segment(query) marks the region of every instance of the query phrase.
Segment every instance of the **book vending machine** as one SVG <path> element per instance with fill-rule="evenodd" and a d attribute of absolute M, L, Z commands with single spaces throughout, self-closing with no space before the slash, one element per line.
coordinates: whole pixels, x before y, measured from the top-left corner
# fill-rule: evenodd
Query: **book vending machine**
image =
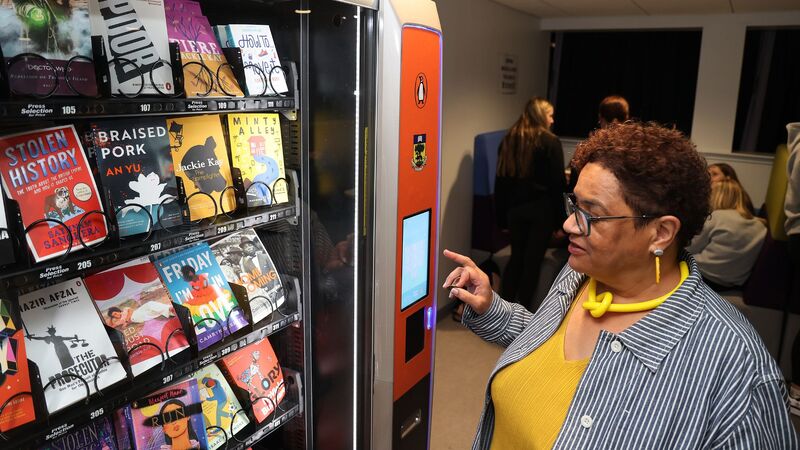
<path fill-rule="evenodd" d="M 0 448 L 405 449 L 428 448 L 430 428 L 439 202 L 442 36 L 435 5 L 432 0 L 142 0 L 24 1 L 0 0 L 4 29 L 0 43 Z"/>

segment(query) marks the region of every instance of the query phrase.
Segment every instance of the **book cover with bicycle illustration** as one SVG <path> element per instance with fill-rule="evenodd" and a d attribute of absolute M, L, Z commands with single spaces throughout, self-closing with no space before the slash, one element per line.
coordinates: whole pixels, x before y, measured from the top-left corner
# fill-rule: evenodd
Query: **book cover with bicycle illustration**
<path fill-rule="evenodd" d="M 242 407 L 224 376 L 215 364 L 211 364 L 193 373 L 192 378 L 196 380 L 199 390 L 206 427 L 219 427 L 223 429 L 229 439 L 247 425 L 249 421 L 245 412 L 237 413 Z M 208 433 L 209 450 L 215 450 L 226 444 L 225 436 L 220 430 L 211 428 Z"/>
<path fill-rule="evenodd" d="M 97 313 L 83 281 L 79 277 L 70 280 L 20 295 L 19 301 L 29 359 L 37 364 L 43 385 L 51 384 L 44 392 L 48 412 L 53 413 L 83 400 L 89 394 L 95 394 L 95 377 L 100 390 L 128 377 L 126 371 L 118 360 L 116 352 Z"/>
<path fill-rule="evenodd" d="M 234 333 L 249 324 L 208 244 L 201 243 L 172 254 L 157 259 L 153 262 L 170 294 L 173 302 L 189 310 L 195 330 L 198 350 L 202 350 L 222 340 L 224 336 Z"/>
<path fill-rule="evenodd" d="M 124 237 L 148 232 L 154 225 L 156 229 L 172 227 L 181 223 L 181 216 L 177 201 L 178 192 L 170 149 L 170 141 L 167 130 L 166 122 L 163 118 L 146 117 L 117 120 L 96 121 L 91 124 L 92 149 L 97 166 L 101 183 L 110 200 L 111 208 L 115 215 L 120 236 Z"/>
<path fill-rule="evenodd" d="M 173 357 L 188 349 L 189 343 L 181 330 L 181 323 L 174 310 L 168 291 L 162 283 L 155 268 L 148 258 L 144 257 L 133 260 L 110 269 L 84 278 L 86 286 L 94 301 L 100 315 L 106 325 L 119 331 L 123 335 L 125 350 L 129 352 L 129 358 L 133 375 L 136 376 L 151 368 L 161 364 L 162 358 L 166 358 L 167 344 L 169 339 L 169 356 Z"/>
<path fill-rule="evenodd" d="M 38 221 L 25 236 L 29 248 L 36 262 L 58 257 L 68 252 L 82 250 L 81 238 L 86 246 L 102 242 L 108 234 L 107 225 L 97 187 L 78 135 L 73 125 L 67 125 L 19 133 L 0 137 L 0 172 L 3 188 L 7 195 L 18 203 L 23 223 L 26 228 Z"/>
<path fill-rule="evenodd" d="M 89 0 L 89 6 L 92 34 L 102 36 L 110 64 L 111 89 L 114 94 L 121 92 L 126 95 L 149 94 L 171 94 L 175 91 L 171 66 L 163 62 L 170 63 L 169 45 L 163 0 Z"/>
<path fill-rule="evenodd" d="M 274 112 L 265 114 L 227 114 L 227 120 L 230 142 L 231 159 L 232 165 L 241 171 L 244 187 L 247 192 L 248 205 L 252 207 L 288 202 L 288 185 L 286 177 L 281 131 L 280 116 Z"/>

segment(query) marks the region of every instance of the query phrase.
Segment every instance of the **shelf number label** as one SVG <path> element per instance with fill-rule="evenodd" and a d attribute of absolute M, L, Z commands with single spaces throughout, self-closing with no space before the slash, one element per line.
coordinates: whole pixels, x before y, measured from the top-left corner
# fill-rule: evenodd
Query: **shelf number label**
<path fill-rule="evenodd" d="M 220 357 L 224 356 L 230 353 L 232 349 L 230 348 L 232 347 L 225 347 L 227 348 L 223 348 L 220 353 Z"/>
<path fill-rule="evenodd" d="M 104 414 L 104 408 L 98 408 L 98 409 L 91 412 L 90 415 L 90 420 L 92 420 L 96 419 Z"/>
<path fill-rule="evenodd" d="M 169 374 L 169 375 L 162 377 L 162 384 L 166 384 L 171 382 L 173 380 L 174 376 L 174 374 Z"/>
<path fill-rule="evenodd" d="M 140 112 L 150 112 L 151 110 L 151 104 L 141 104 L 140 107 Z"/>
<path fill-rule="evenodd" d="M 79 261 L 77 264 L 77 270 L 86 270 L 91 268 L 92 266 L 92 261 L 90 258 L 89 260 Z"/>
<path fill-rule="evenodd" d="M 161 250 L 162 244 L 161 242 L 157 242 L 159 243 L 154 243 L 150 245 L 150 252 L 156 252 Z"/>
<path fill-rule="evenodd" d="M 269 216 L 268 220 L 270 221 L 274 221 L 277 220 L 278 217 L 277 213 L 270 213 Z"/>
<path fill-rule="evenodd" d="M 228 109 L 228 102 L 218 102 L 217 107 L 218 110 L 224 110 Z"/>
<path fill-rule="evenodd" d="M 74 115 L 78 112 L 75 105 L 64 105 L 66 106 L 62 106 L 62 114 L 65 115 Z"/>
<path fill-rule="evenodd" d="M 216 230 L 216 234 L 220 234 L 228 232 L 230 229 L 228 225 L 220 225 L 222 226 L 218 226 Z"/>

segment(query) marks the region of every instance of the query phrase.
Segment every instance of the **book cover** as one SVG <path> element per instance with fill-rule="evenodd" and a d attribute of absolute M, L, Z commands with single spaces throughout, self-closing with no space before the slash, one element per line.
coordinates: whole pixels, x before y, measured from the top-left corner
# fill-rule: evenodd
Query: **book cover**
<path fill-rule="evenodd" d="M 222 97 L 229 96 L 242 97 L 243 94 L 214 34 L 213 30 L 206 17 L 201 14 L 196 2 L 185 0 L 165 0 L 164 6 L 166 14 L 168 41 L 178 43 L 183 64 L 184 82 L 184 87 L 187 97 Z M 193 62 L 199 64 L 186 64 Z M 208 70 L 202 69 L 204 65 Z"/>
<path fill-rule="evenodd" d="M 202 243 L 157 259 L 155 265 L 174 302 L 188 309 L 195 327 L 198 349 L 202 350 L 223 339 L 224 335 L 235 332 L 247 325 L 247 321 L 208 244 Z"/>
<path fill-rule="evenodd" d="M 120 450 L 133 450 L 133 437 L 131 434 L 132 423 L 131 410 L 127 405 L 114 411 L 113 416 L 114 433 L 115 435 L 117 447 Z"/>
<path fill-rule="evenodd" d="M 181 223 L 180 209 L 169 206 L 173 203 L 166 200 L 177 197 L 178 192 L 170 149 L 170 142 L 164 118 L 146 117 L 128 119 L 100 121 L 91 124 L 92 143 L 101 183 L 109 195 L 112 209 L 115 213 L 120 236 L 123 237 L 148 232 L 152 222 L 157 225 L 161 216 L 160 224 L 167 228 Z M 147 208 L 147 212 L 138 207 L 129 205 L 140 205 Z"/>
<path fill-rule="evenodd" d="M 16 395 L 26 392 L 31 392 L 31 385 L 26 348 L 20 321 L 9 300 L 0 297 L 0 406 Z M 6 432 L 21 425 L 34 421 L 35 417 L 34 401 L 32 396 L 23 394 L 16 397 L 7 404 L 0 415 L 0 432 Z"/>
<path fill-rule="evenodd" d="M 229 384 L 215 364 L 211 364 L 195 372 L 191 377 L 196 380 L 202 403 L 202 408 L 206 427 L 216 426 L 224 429 L 229 439 L 231 431 L 235 435 L 250 422 L 245 413 L 235 414 L 242 408 Z M 225 436 L 217 429 L 208 430 L 208 441 L 210 450 L 215 450 L 226 443 Z"/>
<path fill-rule="evenodd" d="M 232 165 L 241 171 L 245 189 L 248 189 L 247 194 L 249 206 L 260 206 L 272 203 L 283 203 L 288 202 L 288 197 L 286 177 L 279 115 L 275 113 L 267 114 L 228 114 L 227 118 L 229 135 L 231 143 L 231 157 Z M 273 191 L 274 199 L 270 199 L 270 193 L 259 183 L 264 183 Z M 280 178 L 284 179 L 276 183 Z"/>
<path fill-rule="evenodd" d="M 121 332 L 124 337 L 124 347 L 129 352 L 135 346 L 144 343 L 154 344 L 160 348 L 161 352 L 149 345 L 142 346 L 136 349 L 129 357 L 133 375 L 138 375 L 162 363 L 162 351 L 166 359 L 167 341 L 172 332 L 182 327 L 172 305 L 169 294 L 161 281 L 155 268 L 147 257 L 137 259 L 85 278 L 86 286 L 105 324 Z M 175 333 L 170 340 L 169 354 L 173 356 L 187 349 L 189 345 L 183 333 Z"/>
<path fill-rule="evenodd" d="M 5 198 L 2 192 L 0 192 L 0 266 L 11 264 L 15 261 L 14 244 L 14 240 L 11 235 L 6 211 Z"/>
<path fill-rule="evenodd" d="M 138 450 L 160 450 L 173 449 L 178 450 L 197 449 L 204 450 L 209 449 L 206 434 L 206 426 L 203 415 L 202 405 L 196 381 L 192 379 L 178 383 L 157 391 L 141 399 L 135 401 L 128 405 L 130 418 L 131 434 L 134 440 L 134 448 Z"/>
<path fill-rule="evenodd" d="M 285 387 L 281 367 L 269 341 L 266 338 L 247 346 L 223 358 L 220 364 L 230 382 L 248 391 L 256 421 L 260 423 L 271 416 L 275 408 L 285 397 Z M 268 402 L 263 398 L 269 398 L 273 403 Z"/>
<path fill-rule="evenodd" d="M 214 115 L 169 118 L 167 122 L 175 174 L 182 179 L 187 198 L 194 193 L 200 191 L 211 195 L 218 204 L 221 196 L 222 204 L 217 205 L 216 213 L 232 212 L 236 205 L 233 189 L 226 190 L 224 197 L 221 192 L 233 184 L 228 157 L 226 142 L 219 116 Z M 214 205 L 206 195 L 197 195 L 188 202 L 192 221 L 213 216 L 215 212 Z"/>
<path fill-rule="evenodd" d="M 280 69 L 272 70 L 276 66 L 281 66 L 276 46 L 269 25 L 230 24 L 224 26 L 226 39 L 219 38 L 224 48 L 230 48 L 235 47 L 241 49 L 242 59 L 245 65 L 251 64 L 260 68 L 263 72 L 265 77 L 269 77 L 269 82 L 265 87 L 265 80 L 257 70 L 245 69 L 247 95 L 259 95 L 263 92 L 267 95 L 272 95 L 289 92 L 284 71 Z M 217 33 L 222 34 L 221 30 Z"/>
<path fill-rule="evenodd" d="M 126 94 L 145 94 L 172 94 L 174 90 L 172 71 L 168 64 L 159 64 L 160 60 L 170 63 L 170 58 L 163 0 L 89 0 L 89 8 L 93 35 L 101 35 L 104 39 L 108 59 L 124 58 L 136 64 L 140 70 L 123 60 L 110 66 L 111 84 L 112 92 L 116 93 L 121 91 Z"/>
<path fill-rule="evenodd" d="M 39 447 L 39 450 L 118 450 L 113 428 L 112 421 L 108 416 L 102 416 L 60 437 L 56 438 L 44 445 Z"/>
<path fill-rule="evenodd" d="M 86 246 L 103 241 L 108 232 L 105 217 L 101 214 L 90 214 L 79 229 L 79 223 L 85 214 L 92 211 L 103 211 L 103 206 L 80 140 L 73 124 L 3 136 L 0 140 L 0 175 L 4 191 L 12 199 L 18 202 L 23 222 L 25 227 L 40 219 L 54 219 L 62 222 L 69 228 L 72 236 L 72 252 L 82 249 L 78 236 L 79 230 Z M 47 221 L 33 227 L 25 237 L 36 262 L 60 256 L 69 250 L 70 246 L 66 230 L 55 222 Z"/>
<path fill-rule="evenodd" d="M 246 288 L 253 321 L 258 322 L 266 318 L 273 312 L 273 308 L 278 308 L 285 302 L 285 295 L 281 281 L 270 256 L 254 229 L 248 229 L 228 236 L 212 244 L 211 248 L 228 282 L 239 284 Z"/>
<path fill-rule="evenodd" d="M 34 53 L 47 59 L 53 67 L 42 60 L 40 65 L 35 58 L 29 60 L 30 64 L 16 63 L 8 69 L 9 83 L 17 92 L 45 94 L 54 86 L 54 76 L 59 79 L 54 95 L 77 95 L 68 85 L 64 77 L 67 61 L 74 56 L 92 57 L 91 32 L 87 0 L 60 1 L 56 0 L 0 0 L 0 23 L 2 27 L 0 34 L 0 44 L 6 65 L 14 56 L 25 53 Z M 80 93 L 90 96 L 97 95 L 97 86 L 92 63 L 84 60 L 72 62 L 70 67 L 69 78 L 71 84 Z"/>
<path fill-rule="evenodd" d="M 25 340 L 30 359 L 37 364 L 43 386 L 52 381 L 59 375 L 69 373 L 79 376 L 88 383 L 90 394 L 96 393 L 94 381 L 97 372 L 97 385 L 101 390 L 127 377 L 122 364 L 108 358 L 117 356 L 115 351 L 82 280 L 76 278 L 18 296 L 25 333 Z M 80 380 L 70 377 L 63 377 L 52 384 L 44 393 L 48 412 L 53 413 L 85 399 L 86 394 L 85 386 Z"/>

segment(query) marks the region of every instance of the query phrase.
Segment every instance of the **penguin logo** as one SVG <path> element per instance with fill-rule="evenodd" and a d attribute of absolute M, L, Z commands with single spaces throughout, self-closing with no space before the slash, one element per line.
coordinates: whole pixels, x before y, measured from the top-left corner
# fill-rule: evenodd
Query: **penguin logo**
<path fill-rule="evenodd" d="M 421 72 L 416 76 L 415 81 L 414 93 L 416 106 L 421 109 L 425 107 L 427 99 L 428 87 L 428 83 L 425 74 Z"/>

